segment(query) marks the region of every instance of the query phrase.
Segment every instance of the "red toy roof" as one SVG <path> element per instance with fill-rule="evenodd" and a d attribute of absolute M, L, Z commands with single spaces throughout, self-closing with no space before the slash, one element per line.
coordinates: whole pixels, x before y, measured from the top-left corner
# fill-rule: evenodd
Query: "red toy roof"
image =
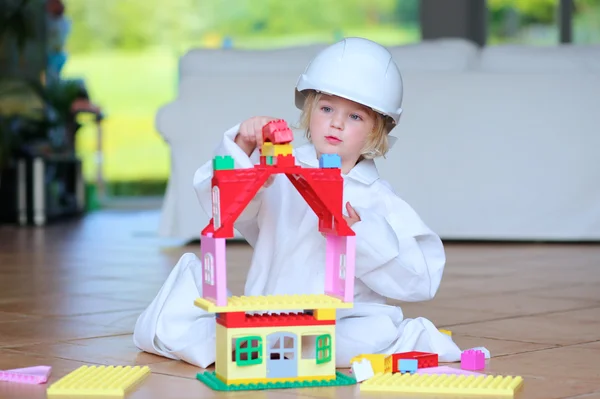
<path fill-rule="evenodd" d="M 351 236 L 355 235 L 354 231 L 349 227 L 343 216 L 343 180 L 339 168 L 304 168 L 295 165 L 293 155 L 283 156 L 279 155 L 276 165 L 257 165 L 253 168 L 225 170 L 215 170 L 212 180 L 213 192 L 213 202 L 218 201 L 219 205 L 217 222 L 213 216 L 203 231 L 202 235 L 212 234 L 214 238 L 229 238 L 234 236 L 233 225 L 244 209 L 271 175 L 284 173 L 319 218 L 319 231 L 340 236 Z"/>

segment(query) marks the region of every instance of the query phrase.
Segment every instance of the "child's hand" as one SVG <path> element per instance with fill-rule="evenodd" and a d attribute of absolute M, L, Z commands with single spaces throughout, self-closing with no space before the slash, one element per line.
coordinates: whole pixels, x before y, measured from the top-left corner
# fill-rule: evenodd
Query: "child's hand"
<path fill-rule="evenodd" d="M 277 119 L 272 117 L 261 116 L 253 117 L 241 123 L 238 133 L 234 141 L 249 157 L 255 149 L 261 147 L 263 143 L 262 140 L 262 129 L 268 122 Z"/>
<path fill-rule="evenodd" d="M 350 204 L 348 201 L 346 204 L 346 209 L 348 213 L 348 217 L 344 215 L 344 218 L 350 227 L 357 222 L 361 220 L 359 215 L 358 214 Z"/>
<path fill-rule="evenodd" d="M 344 215 L 343 216 L 347 223 L 350 228 L 353 224 L 354 224 L 359 221 L 361 221 L 360 217 L 358 214 L 350 204 L 348 201 L 346 204 L 346 209 L 348 213 L 349 217 Z M 323 233 L 320 234 L 324 237 L 326 237 L 327 236 Z"/>

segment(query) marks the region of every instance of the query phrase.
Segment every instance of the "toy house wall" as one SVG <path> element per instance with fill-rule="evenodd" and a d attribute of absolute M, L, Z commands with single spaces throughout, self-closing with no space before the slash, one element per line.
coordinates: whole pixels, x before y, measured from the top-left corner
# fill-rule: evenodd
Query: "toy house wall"
<path fill-rule="evenodd" d="M 219 378 L 227 383 L 236 383 L 261 382 L 266 381 L 303 379 L 300 377 L 328 377 L 335 378 L 336 367 L 335 358 L 335 325 L 300 326 L 280 327 L 234 328 L 226 328 L 218 323 L 217 328 L 217 357 L 215 367 L 216 374 Z M 296 351 L 294 360 L 296 375 L 285 375 L 285 370 L 291 362 L 286 363 L 287 367 L 281 367 L 281 363 L 271 361 L 268 337 L 273 334 L 282 332 L 295 334 L 296 338 L 295 345 Z M 259 336 L 262 340 L 262 361 L 258 364 L 243 366 L 237 365 L 232 354 L 235 349 L 234 339 L 248 336 Z M 331 360 L 325 363 L 317 364 L 315 343 L 314 336 L 329 334 L 331 338 Z M 313 336 L 313 340 L 304 338 L 303 336 Z M 273 376 L 273 371 L 277 371 L 277 375 Z M 310 344 L 306 345 L 309 340 Z"/>

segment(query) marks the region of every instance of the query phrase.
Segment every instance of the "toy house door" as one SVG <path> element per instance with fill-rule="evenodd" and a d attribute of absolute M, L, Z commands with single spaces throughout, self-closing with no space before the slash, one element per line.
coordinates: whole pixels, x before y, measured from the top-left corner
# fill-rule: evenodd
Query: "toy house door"
<path fill-rule="evenodd" d="M 298 359 L 297 352 L 298 346 L 296 334 L 288 332 L 278 332 L 268 335 L 267 340 L 268 347 L 267 350 L 267 378 L 288 378 L 297 377 L 298 373 Z"/>

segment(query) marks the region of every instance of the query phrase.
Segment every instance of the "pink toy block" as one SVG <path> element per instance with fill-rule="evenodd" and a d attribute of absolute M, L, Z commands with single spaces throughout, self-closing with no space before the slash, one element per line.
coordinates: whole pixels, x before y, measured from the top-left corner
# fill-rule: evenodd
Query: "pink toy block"
<path fill-rule="evenodd" d="M 485 356 L 482 351 L 469 349 L 461 353 L 461 369 L 466 370 L 481 370 L 485 368 Z"/>
<path fill-rule="evenodd" d="M 202 276 L 202 292 L 203 298 L 212 300 L 218 306 L 227 306 L 226 267 L 226 238 L 214 238 L 211 233 L 201 236 Z"/>
<path fill-rule="evenodd" d="M 345 302 L 352 302 L 354 295 L 355 259 L 355 242 L 356 236 L 338 236 L 327 234 L 326 237 L 327 242 L 326 251 L 326 263 L 325 290 L 326 294 L 340 298 Z"/>
<path fill-rule="evenodd" d="M 0 381 L 14 382 L 18 383 L 33 384 L 39 384 L 46 383 L 51 372 L 51 366 L 34 366 L 36 367 L 31 367 L 7 370 L 0 370 Z"/>
<path fill-rule="evenodd" d="M 429 367 L 425 368 L 417 369 L 416 374 L 436 374 L 441 375 L 439 374 L 452 375 L 472 375 L 476 376 L 485 375 L 477 372 L 459 369 L 447 366 L 439 366 L 437 367 Z"/>

